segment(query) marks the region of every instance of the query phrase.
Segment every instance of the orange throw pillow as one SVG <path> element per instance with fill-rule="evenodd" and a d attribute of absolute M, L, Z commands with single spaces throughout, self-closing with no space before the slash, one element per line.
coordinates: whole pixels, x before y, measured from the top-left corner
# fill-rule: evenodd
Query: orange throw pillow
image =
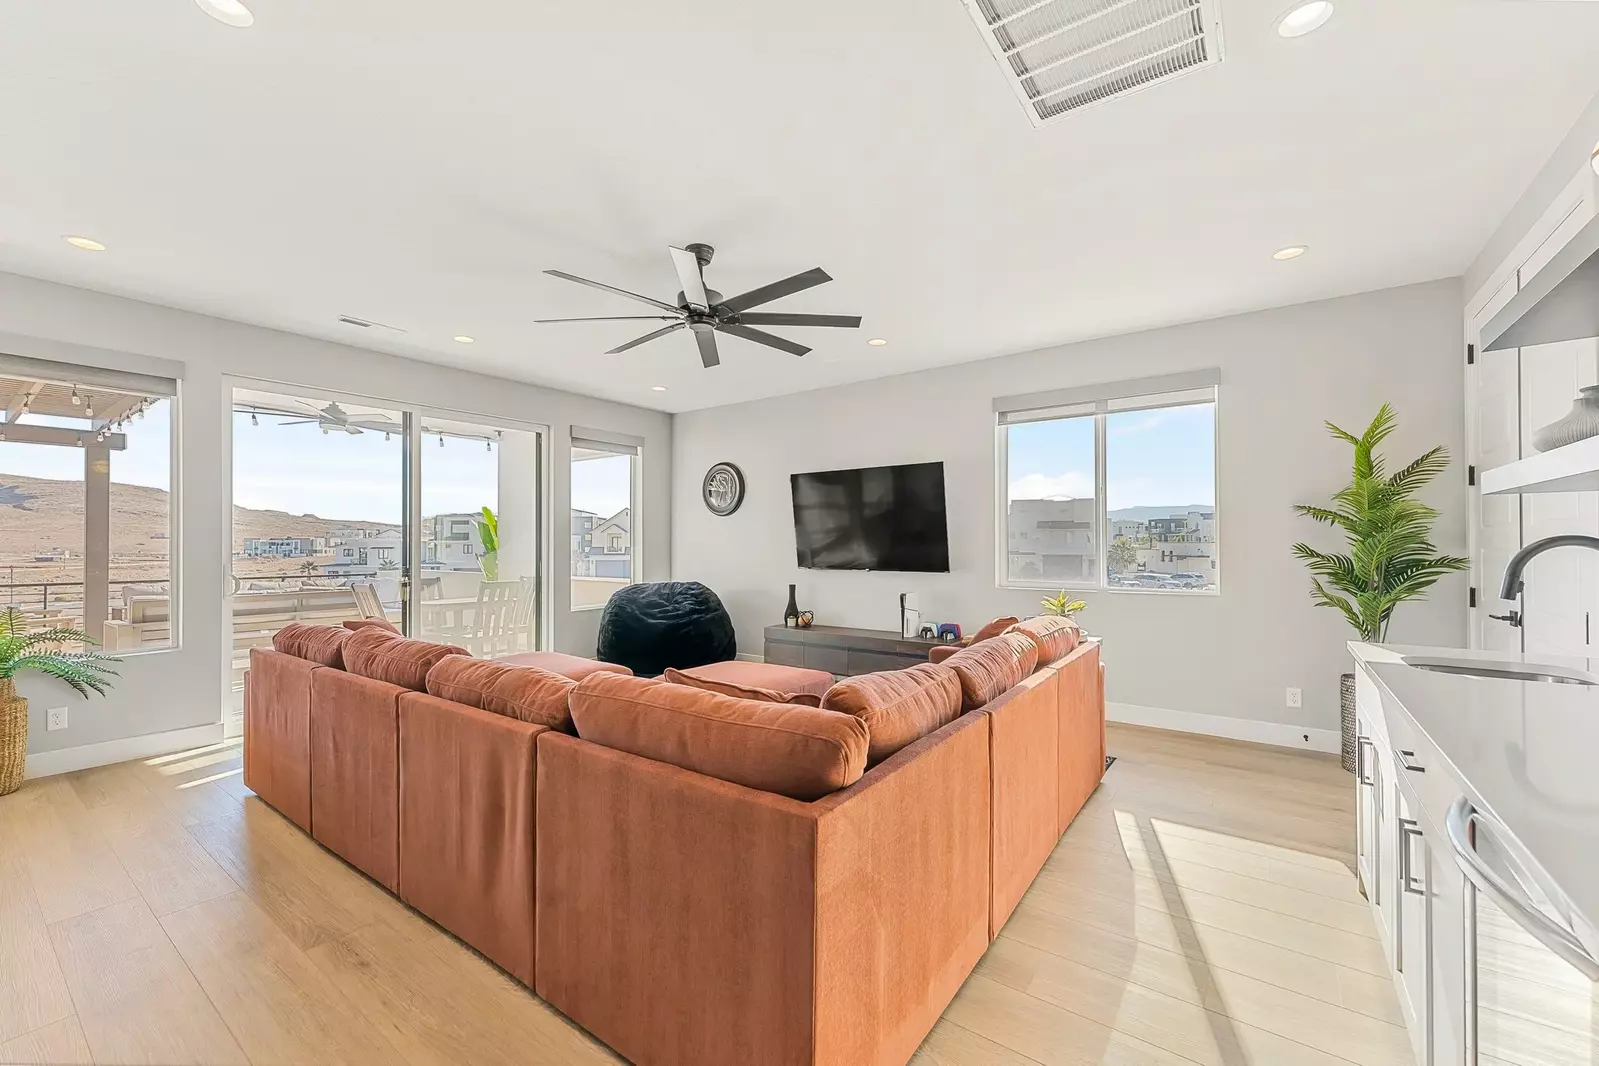
<path fill-rule="evenodd" d="M 975 710 L 987 704 L 1031 674 L 1037 662 L 1038 646 L 1029 635 L 1011 632 L 976 643 L 952 656 L 943 664 L 954 671 L 959 679 L 963 711 Z"/>
<path fill-rule="evenodd" d="M 908 745 L 936 731 L 961 714 L 961 688 L 956 673 L 946 665 L 926 663 L 900 670 L 873 673 L 846 678 L 832 686 L 821 704 L 824 709 L 848 714 L 860 719 L 867 727 L 869 736 L 868 765 L 874 765 Z"/>
<path fill-rule="evenodd" d="M 809 691 L 784 692 L 768 688 L 705 676 L 698 669 L 680 670 L 668 667 L 662 676 L 666 681 L 736 698 L 763 702 L 811 707 L 821 707 L 822 695 Z"/>
<path fill-rule="evenodd" d="M 352 632 L 367 628 L 375 628 L 396 635 L 402 635 L 402 631 L 393 623 L 386 619 L 374 618 L 363 618 L 361 619 L 345 620 L 342 624 L 343 628 Z"/>
<path fill-rule="evenodd" d="M 854 783 L 864 772 L 868 746 L 867 727 L 857 718 L 824 710 L 737 699 L 683 685 L 610 673 L 594 673 L 577 684 L 570 698 L 571 716 L 579 737 L 601 745 L 744 786 L 809 802 Z"/>
<path fill-rule="evenodd" d="M 455 646 L 404 638 L 375 627 L 368 627 L 349 634 L 344 646 L 345 667 L 349 672 L 416 691 L 425 691 L 428 672 L 438 661 L 447 656 L 469 654 L 465 649 Z"/>
<path fill-rule="evenodd" d="M 328 667 L 345 669 L 343 647 L 350 633 L 339 627 L 291 622 L 273 635 L 272 645 L 276 651 Z"/>
<path fill-rule="evenodd" d="M 1080 627 L 1068 617 L 1044 615 L 1028 619 L 1012 626 L 1007 632 L 1021 633 L 1033 641 L 1038 651 L 1038 662 L 1042 664 L 1051 663 L 1068 655 L 1076 648 L 1081 636 Z"/>
<path fill-rule="evenodd" d="M 426 689 L 431 695 L 530 723 L 570 732 L 569 694 L 576 684 L 572 679 L 530 666 L 507 665 L 500 662 L 450 654 L 433 665 L 426 676 Z"/>
<path fill-rule="evenodd" d="M 1000 635 L 1017 624 L 1021 620 L 1016 616 L 1005 616 L 995 619 L 981 628 L 966 642 L 967 646 Z"/>

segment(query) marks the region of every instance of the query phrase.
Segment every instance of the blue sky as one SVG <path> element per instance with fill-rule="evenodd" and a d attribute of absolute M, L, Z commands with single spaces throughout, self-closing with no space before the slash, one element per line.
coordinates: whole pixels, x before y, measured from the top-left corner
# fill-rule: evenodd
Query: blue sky
<path fill-rule="evenodd" d="M 1154 410 L 1113 413 L 1107 416 L 1107 510 L 1136 506 L 1175 506 L 1214 503 L 1214 404 L 1201 404 Z M 1016 425 L 1009 429 L 1008 475 L 1010 499 L 1085 498 L 1094 496 L 1094 428 L 1092 416 Z"/>
<path fill-rule="evenodd" d="M 323 434 L 315 424 L 284 426 L 276 416 L 259 416 L 260 426 L 251 426 L 249 414 L 234 414 L 234 502 L 241 506 L 337 519 L 399 524 L 401 517 L 401 441 L 397 434 L 387 442 L 379 432 Z M 491 454 L 482 442 L 447 437 L 441 449 L 436 436 L 426 435 L 422 451 L 423 514 L 476 511 L 486 505 L 501 511 L 497 482 L 500 449 L 532 446 L 532 434 L 509 431 Z M 128 449 L 112 453 L 112 481 L 168 489 L 170 478 L 170 401 L 163 401 L 127 426 Z M 572 476 L 573 506 L 607 516 L 628 505 L 629 463 L 625 456 L 576 463 Z M 7 442 L 0 443 L 0 472 L 58 480 L 83 480 L 83 457 L 78 449 Z M 84 422 L 28 416 L 27 423 L 82 427 Z"/>

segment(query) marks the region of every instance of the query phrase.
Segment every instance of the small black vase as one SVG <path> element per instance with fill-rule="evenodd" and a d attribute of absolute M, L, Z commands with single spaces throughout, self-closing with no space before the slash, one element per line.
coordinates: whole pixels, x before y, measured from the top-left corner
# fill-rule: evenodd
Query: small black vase
<path fill-rule="evenodd" d="M 796 599 L 796 585 L 790 583 L 788 602 L 784 616 L 784 624 L 785 628 L 797 627 L 799 620 L 799 612 Z"/>

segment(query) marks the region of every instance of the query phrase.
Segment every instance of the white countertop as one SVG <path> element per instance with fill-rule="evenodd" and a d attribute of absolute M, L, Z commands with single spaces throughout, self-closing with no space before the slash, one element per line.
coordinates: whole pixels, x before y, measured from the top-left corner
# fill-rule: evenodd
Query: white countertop
<path fill-rule="evenodd" d="M 1513 835 L 1591 928 L 1599 929 L 1599 687 L 1474 677 L 1425 671 L 1403 664 L 1402 656 L 1415 655 L 1560 665 L 1599 673 L 1599 660 L 1350 642 L 1350 649 L 1448 761 L 1453 776 L 1475 794 L 1471 799 Z"/>

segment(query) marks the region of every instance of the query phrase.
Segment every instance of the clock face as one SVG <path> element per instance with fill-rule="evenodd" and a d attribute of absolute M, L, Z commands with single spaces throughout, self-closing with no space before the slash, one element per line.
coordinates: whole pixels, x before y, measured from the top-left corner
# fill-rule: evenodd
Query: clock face
<path fill-rule="evenodd" d="M 715 515 L 728 516 L 735 512 L 743 501 L 745 490 L 744 478 L 738 467 L 730 463 L 719 463 L 709 468 L 702 485 L 702 497 L 707 508 Z"/>

